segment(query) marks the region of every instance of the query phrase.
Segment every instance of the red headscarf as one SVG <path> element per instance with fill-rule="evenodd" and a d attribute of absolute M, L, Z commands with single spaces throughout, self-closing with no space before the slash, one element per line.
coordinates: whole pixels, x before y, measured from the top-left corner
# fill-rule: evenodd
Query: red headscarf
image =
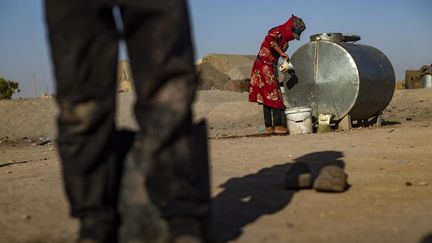
<path fill-rule="evenodd" d="M 280 30 L 286 37 L 289 41 L 293 40 L 296 38 L 295 33 L 299 36 L 301 33 L 306 27 L 302 19 L 296 16 L 292 15 L 288 21 L 281 25 L 275 28 L 279 28 Z"/>

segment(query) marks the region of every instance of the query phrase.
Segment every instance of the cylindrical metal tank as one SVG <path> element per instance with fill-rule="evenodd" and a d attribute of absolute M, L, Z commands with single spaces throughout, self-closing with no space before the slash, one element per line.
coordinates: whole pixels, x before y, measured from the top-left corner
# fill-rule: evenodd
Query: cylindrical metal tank
<path fill-rule="evenodd" d="M 347 115 L 351 115 L 351 120 L 364 120 L 375 116 L 385 109 L 391 100 L 395 90 L 395 76 L 393 68 L 387 57 L 379 50 L 370 46 L 351 43 L 359 40 L 360 36 L 344 36 L 339 33 L 324 34 L 311 35 L 311 41 L 303 45 L 292 55 L 291 60 L 295 70 L 296 78 L 285 74 L 285 79 L 288 83 L 287 98 L 288 108 L 308 106 L 312 108 L 312 115 L 316 118 L 319 113 L 330 113 L 334 115 L 333 120 L 338 121 Z"/>

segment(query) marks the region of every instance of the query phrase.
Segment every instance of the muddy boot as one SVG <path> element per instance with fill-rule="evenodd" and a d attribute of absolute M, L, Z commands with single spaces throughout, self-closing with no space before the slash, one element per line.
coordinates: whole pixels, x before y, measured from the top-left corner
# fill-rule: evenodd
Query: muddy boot
<path fill-rule="evenodd" d="M 311 172 L 309 167 L 304 163 L 298 162 L 299 163 L 294 163 L 285 174 L 284 180 L 283 184 L 285 189 L 294 189 L 311 188 L 312 186 Z"/>
<path fill-rule="evenodd" d="M 339 167 L 334 165 L 329 165 L 331 166 L 326 166 L 322 168 L 318 176 L 315 181 L 313 186 L 316 191 L 327 192 L 344 192 L 347 187 L 347 175 L 342 168 Z"/>

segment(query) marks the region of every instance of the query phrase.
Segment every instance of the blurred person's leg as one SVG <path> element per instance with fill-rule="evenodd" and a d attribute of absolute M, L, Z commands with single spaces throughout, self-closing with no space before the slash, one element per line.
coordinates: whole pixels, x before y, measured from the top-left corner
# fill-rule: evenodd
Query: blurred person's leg
<path fill-rule="evenodd" d="M 151 1 L 123 0 L 121 5 L 124 27 L 124 34 L 128 49 L 137 95 L 135 110 L 136 118 L 141 130 L 135 141 L 135 150 L 139 154 L 134 161 L 147 169 L 145 181 L 148 195 L 159 211 L 162 217 L 167 220 L 171 234 L 187 234 L 202 233 L 201 220 L 207 218 L 209 211 L 209 192 L 207 164 L 207 150 L 205 129 L 204 125 L 198 126 L 193 124 L 191 106 L 194 99 L 198 82 L 195 70 L 186 1 L 179 0 Z M 124 218 L 128 221 L 128 212 Z M 202 171 L 198 171 L 198 167 L 202 167 Z"/>
<path fill-rule="evenodd" d="M 117 36 L 112 15 L 112 6 L 105 3 L 110 1 L 64 0 L 46 0 L 46 17 L 57 83 L 57 100 L 60 110 L 58 118 L 58 143 L 59 153 L 62 161 L 66 193 L 70 203 L 71 215 L 81 219 L 81 225 L 80 236 L 98 239 L 105 242 L 116 239 L 117 215 L 116 208 L 121 156 L 117 153 L 119 145 L 125 145 L 130 138 L 129 134 L 116 133 L 114 121 L 116 86 L 117 52 Z"/>

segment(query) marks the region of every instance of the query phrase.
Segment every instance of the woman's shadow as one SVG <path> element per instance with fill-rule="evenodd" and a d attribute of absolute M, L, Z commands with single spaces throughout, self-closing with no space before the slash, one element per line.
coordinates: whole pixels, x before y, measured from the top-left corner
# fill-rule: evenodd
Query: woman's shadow
<path fill-rule="evenodd" d="M 262 169 L 256 173 L 236 178 L 232 178 L 219 186 L 225 189 L 213 199 L 214 234 L 216 237 L 216 242 L 226 242 L 238 238 L 242 233 L 242 228 L 258 219 L 261 216 L 275 213 L 281 210 L 289 204 L 294 194 L 298 190 L 286 190 L 283 186 L 283 179 L 285 173 L 293 163 L 285 163 Z M 344 169 L 343 153 L 338 151 L 322 151 L 308 154 L 294 159 L 294 163 L 306 163 L 311 169 L 313 179 L 317 176 L 321 168 L 328 165 L 336 165 Z"/>

